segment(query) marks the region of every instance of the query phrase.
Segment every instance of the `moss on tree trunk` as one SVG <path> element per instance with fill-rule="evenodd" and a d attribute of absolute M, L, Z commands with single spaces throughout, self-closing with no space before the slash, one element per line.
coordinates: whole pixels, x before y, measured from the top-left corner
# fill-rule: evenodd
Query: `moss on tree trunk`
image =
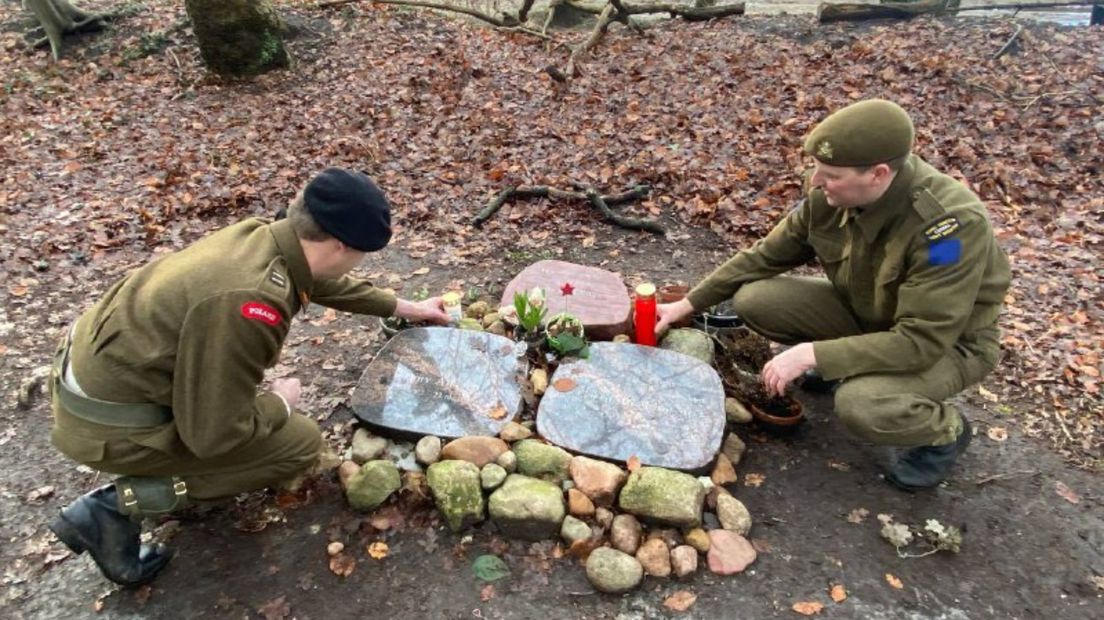
<path fill-rule="evenodd" d="M 268 0 L 185 0 L 185 6 L 192 23 L 204 62 L 211 71 L 225 75 L 253 75 L 277 68 L 290 66 L 291 58 L 284 45 L 283 39 L 286 29 L 284 22 Z"/>

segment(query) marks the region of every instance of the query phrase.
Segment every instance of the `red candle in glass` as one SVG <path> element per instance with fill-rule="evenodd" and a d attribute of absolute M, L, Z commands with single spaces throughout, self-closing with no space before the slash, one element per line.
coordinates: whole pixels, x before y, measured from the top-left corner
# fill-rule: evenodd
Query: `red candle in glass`
<path fill-rule="evenodd" d="M 635 342 L 639 344 L 653 346 L 657 345 L 655 330 L 657 320 L 656 297 L 656 288 L 651 282 L 636 286 L 634 308 Z"/>

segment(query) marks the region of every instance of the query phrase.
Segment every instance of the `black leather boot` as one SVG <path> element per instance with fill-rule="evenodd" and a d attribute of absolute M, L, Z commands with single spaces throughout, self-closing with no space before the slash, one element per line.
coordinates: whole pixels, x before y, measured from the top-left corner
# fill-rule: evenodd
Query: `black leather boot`
<path fill-rule="evenodd" d="M 149 582 L 165 566 L 172 556 L 172 551 L 163 545 L 144 545 L 140 543 L 141 526 L 119 511 L 118 496 L 115 485 L 111 484 L 97 489 L 81 497 L 62 510 L 60 514 L 49 527 L 59 539 L 78 555 L 87 550 L 105 577 L 121 585 L 134 586 Z"/>
<path fill-rule="evenodd" d="M 826 380 L 818 373 L 814 370 L 809 370 L 802 375 L 800 387 L 807 392 L 824 394 L 829 393 L 834 393 L 840 384 L 840 380 Z"/>
<path fill-rule="evenodd" d="M 911 492 L 921 489 L 932 488 L 938 485 L 948 477 L 958 457 L 965 452 L 972 438 L 972 428 L 965 416 L 961 416 L 962 428 L 957 440 L 949 444 L 938 446 L 924 446 L 910 449 L 901 456 L 886 477 L 887 481 L 903 490 Z"/>

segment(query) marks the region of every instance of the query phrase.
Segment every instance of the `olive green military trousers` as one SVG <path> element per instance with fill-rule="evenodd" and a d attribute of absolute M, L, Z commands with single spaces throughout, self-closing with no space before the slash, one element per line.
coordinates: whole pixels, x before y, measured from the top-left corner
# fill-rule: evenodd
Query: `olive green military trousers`
<path fill-rule="evenodd" d="M 958 408 L 946 400 L 986 376 L 995 366 L 995 355 L 985 355 L 957 345 L 928 369 L 915 373 L 873 373 L 844 379 L 835 394 L 835 410 L 843 424 L 856 436 L 880 445 L 911 447 L 952 443 L 963 428 Z M 735 309 L 749 328 L 769 339 L 784 344 L 796 344 L 863 334 L 859 321 L 826 278 L 781 276 L 744 284 L 733 298 Z M 997 330 L 993 328 L 990 342 L 982 343 L 984 350 L 997 351 Z"/>
<path fill-rule="evenodd" d="M 197 500 L 213 500 L 271 486 L 290 479 L 314 466 L 322 448 L 322 439 L 318 425 L 308 417 L 294 412 L 282 427 L 267 436 L 254 439 L 222 455 L 202 459 L 186 453 L 171 454 L 140 443 L 142 434 L 129 429 L 98 425 L 76 417 L 61 407 L 55 397 L 53 406 L 55 421 L 51 434 L 51 442 L 70 458 L 95 470 L 127 476 L 178 477 L 186 483 L 189 498 Z"/>

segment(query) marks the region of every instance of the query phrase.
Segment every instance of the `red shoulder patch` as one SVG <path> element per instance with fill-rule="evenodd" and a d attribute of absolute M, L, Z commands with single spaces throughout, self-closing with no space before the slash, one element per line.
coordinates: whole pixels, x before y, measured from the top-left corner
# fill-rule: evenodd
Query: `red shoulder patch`
<path fill-rule="evenodd" d="M 276 326 L 282 321 L 282 317 L 279 311 L 271 306 L 260 302 L 247 302 L 241 306 L 241 313 L 243 317 L 263 322 L 271 326 Z"/>

